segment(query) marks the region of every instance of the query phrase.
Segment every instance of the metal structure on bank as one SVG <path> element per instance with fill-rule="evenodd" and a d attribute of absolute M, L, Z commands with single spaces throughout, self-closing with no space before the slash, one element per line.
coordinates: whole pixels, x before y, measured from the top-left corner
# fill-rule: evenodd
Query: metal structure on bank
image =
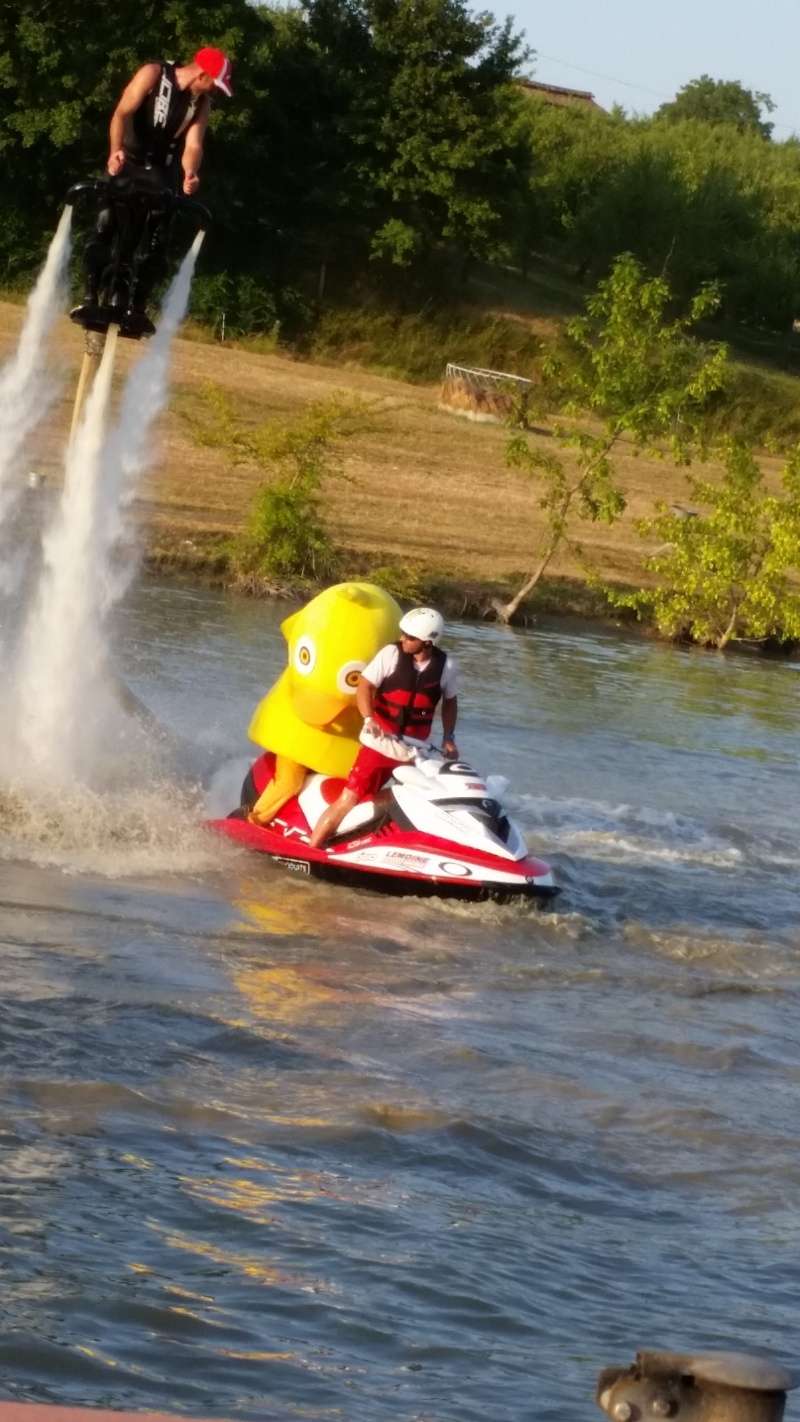
<path fill-rule="evenodd" d="M 478 422 L 504 423 L 514 411 L 524 411 L 533 386 L 532 380 L 509 373 L 448 363 L 440 391 L 439 408 Z"/>

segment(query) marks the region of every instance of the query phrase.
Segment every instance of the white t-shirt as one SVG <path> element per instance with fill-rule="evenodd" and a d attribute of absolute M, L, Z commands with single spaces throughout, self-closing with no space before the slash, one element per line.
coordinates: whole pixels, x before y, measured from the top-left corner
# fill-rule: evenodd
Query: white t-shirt
<path fill-rule="evenodd" d="M 361 675 L 376 688 L 395 670 L 399 657 L 399 648 L 394 644 L 388 644 L 382 648 L 364 668 Z M 457 696 L 457 667 L 455 662 L 447 656 L 441 679 L 442 697 L 447 700 Z M 430 659 L 417 665 L 421 671 L 429 665 Z"/>

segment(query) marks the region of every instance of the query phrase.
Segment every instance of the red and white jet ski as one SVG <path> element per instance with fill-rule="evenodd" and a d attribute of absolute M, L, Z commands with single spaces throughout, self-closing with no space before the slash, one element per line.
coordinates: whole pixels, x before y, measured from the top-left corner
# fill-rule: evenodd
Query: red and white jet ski
<path fill-rule="evenodd" d="M 325 809 L 340 795 L 343 780 L 310 773 L 299 795 L 291 799 L 267 828 L 248 821 L 247 813 L 274 775 L 274 756 L 268 751 L 254 763 L 242 787 L 242 806 L 226 818 L 209 822 L 211 827 L 243 845 L 263 853 L 295 873 L 391 892 L 504 901 L 513 898 L 549 900 L 559 892 L 548 864 L 529 856 L 522 834 L 484 779 L 463 761 L 448 761 L 436 748 L 425 747 L 411 763 L 398 766 L 379 800 L 358 803 L 340 824 L 337 834 L 324 848 L 310 848 L 307 837 Z"/>

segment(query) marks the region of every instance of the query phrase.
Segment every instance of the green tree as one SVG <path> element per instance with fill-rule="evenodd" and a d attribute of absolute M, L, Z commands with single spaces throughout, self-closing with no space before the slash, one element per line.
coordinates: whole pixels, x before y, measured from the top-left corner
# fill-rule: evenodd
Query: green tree
<path fill-rule="evenodd" d="M 687 475 L 693 499 L 704 507 L 705 512 L 670 509 L 660 502 L 655 515 L 636 524 L 641 537 L 660 540 L 662 546 L 645 558 L 645 566 L 656 580 L 655 585 L 630 594 L 607 589 L 612 605 L 634 609 L 639 617 L 651 617 L 659 631 L 672 638 L 682 637 L 723 650 L 732 640 L 800 639 L 800 599 L 795 578 L 800 567 L 800 445 L 795 448 L 782 471 L 780 495 L 768 493 L 763 472 L 750 448 L 730 441 L 723 450 L 724 472 L 720 483 Z"/>
<path fill-rule="evenodd" d="M 699 119 L 707 123 L 732 125 L 744 132 L 751 129 L 767 140 L 771 137 L 774 125 L 762 117 L 774 111 L 775 105 L 769 94 L 748 89 L 739 81 L 717 80 L 706 74 L 681 87 L 675 99 L 660 106 L 657 115 L 670 121 L 686 119 Z"/>
<path fill-rule="evenodd" d="M 506 238 L 504 226 L 524 185 L 530 154 L 517 120 L 522 103 L 510 83 L 529 54 L 509 21 L 499 26 L 486 13 L 472 14 L 462 0 L 305 0 L 310 39 L 331 82 L 338 131 L 347 151 L 342 168 L 352 240 L 365 243 L 359 255 L 383 266 L 386 280 L 394 267 L 442 279 L 430 272 L 430 260 L 442 254 L 460 278 L 460 263 L 474 256 L 488 257 Z M 408 274 L 396 288 L 408 290 Z"/>
<path fill-rule="evenodd" d="M 514 431 L 507 442 L 507 462 L 541 479 L 539 503 L 545 514 L 545 527 L 532 571 L 509 603 L 495 605 L 499 617 L 508 623 L 539 581 L 563 543 L 580 552 L 571 530 L 574 517 L 612 524 L 627 506 L 612 459 L 622 440 L 632 448 L 687 463 L 701 441 L 702 413 L 711 395 L 723 386 L 728 352 L 720 345 L 702 345 L 691 338 L 691 329 L 714 309 L 718 298 L 712 287 L 697 293 L 684 316 L 668 319 L 671 292 L 664 277 L 648 278 L 639 263 L 629 255 L 618 258 L 610 275 L 587 301 L 587 314 L 568 323 L 565 349 L 552 353 L 544 362 L 544 389 L 558 401 L 565 415 L 579 418 L 589 412 L 597 421 L 596 429 L 558 419 L 552 431 L 560 448 L 574 452 L 569 461 L 540 448 L 523 429 Z"/>
<path fill-rule="evenodd" d="M 743 324 L 785 332 L 800 309 L 800 246 L 797 239 L 797 214 L 800 209 L 800 145 L 794 141 L 766 144 L 758 131 L 691 119 L 673 121 L 633 119 L 530 101 L 525 120 L 534 162 L 529 182 L 526 222 L 518 227 L 517 261 L 525 265 L 533 248 L 570 264 L 581 279 L 595 282 L 606 274 L 619 251 L 628 249 L 652 272 L 665 271 L 677 296 L 684 301 L 705 282 L 716 281 L 720 287 L 720 314 Z"/>

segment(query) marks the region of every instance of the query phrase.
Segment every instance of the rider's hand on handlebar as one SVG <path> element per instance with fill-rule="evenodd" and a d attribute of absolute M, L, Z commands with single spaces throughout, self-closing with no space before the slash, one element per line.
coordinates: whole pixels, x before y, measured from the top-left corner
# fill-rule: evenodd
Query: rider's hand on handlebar
<path fill-rule="evenodd" d="M 199 186 L 200 180 L 197 174 L 193 172 L 188 172 L 184 174 L 183 191 L 186 196 L 192 196 Z"/>
<path fill-rule="evenodd" d="M 107 171 L 111 176 L 115 176 L 120 172 L 126 161 L 126 156 L 123 148 L 110 153 L 107 163 Z"/>
<path fill-rule="evenodd" d="M 458 758 L 458 750 L 455 742 L 452 737 L 445 737 L 442 742 L 442 751 L 447 759 L 453 760 Z"/>

